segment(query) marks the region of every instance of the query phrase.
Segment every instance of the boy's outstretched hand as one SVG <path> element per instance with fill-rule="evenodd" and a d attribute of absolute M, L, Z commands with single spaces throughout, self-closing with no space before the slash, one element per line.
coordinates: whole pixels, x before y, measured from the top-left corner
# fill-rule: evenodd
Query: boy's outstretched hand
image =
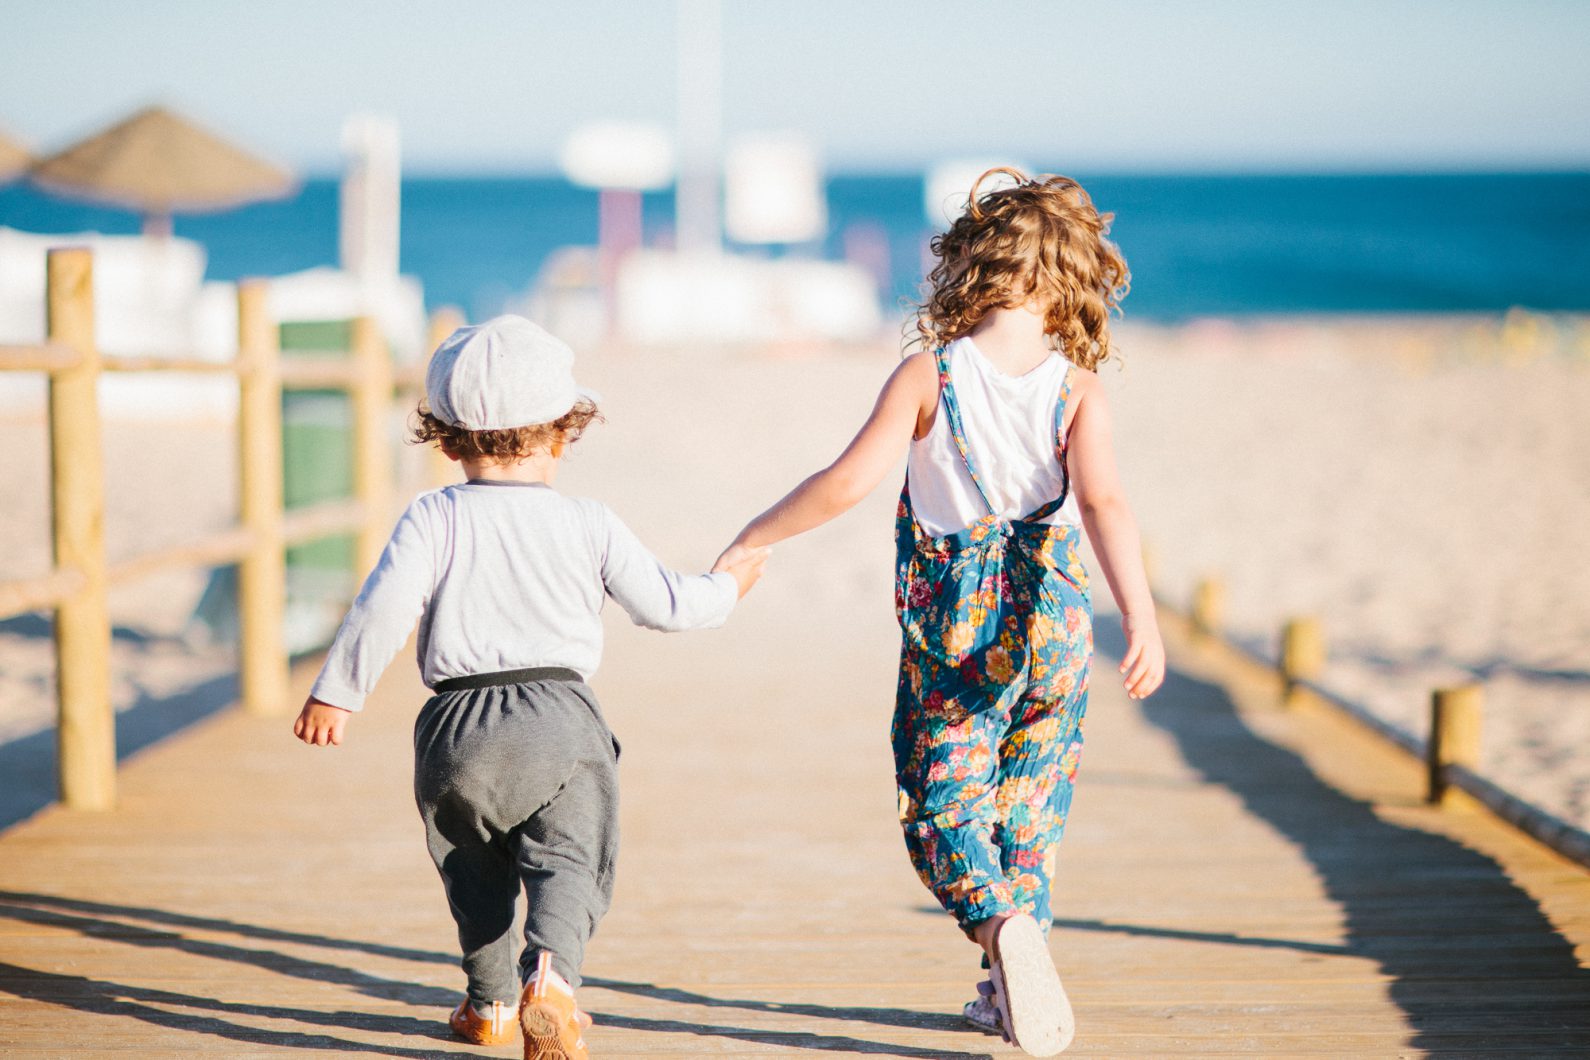
<path fill-rule="evenodd" d="M 1166 667 L 1165 652 L 1156 620 L 1151 616 L 1145 618 L 1130 614 L 1122 619 L 1127 646 L 1120 668 L 1126 690 L 1131 698 L 1140 699 L 1145 698 L 1157 689 L 1163 681 Z"/>
<path fill-rule="evenodd" d="M 293 734 L 307 744 L 319 746 L 340 745 L 345 725 L 352 712 L 310 697 L 306 702 L 293 726 Z"/>
<path fill-rule="evenodd" d="M 728 572 L 734 577 L 738 585 L 738 597 L 743 598 L 760 578 L 767 559 L 771 552 L 771 548 L 752 548 L 738 544 L 733 544 L 721 554 L 712 569 L 712 573 Z"/>

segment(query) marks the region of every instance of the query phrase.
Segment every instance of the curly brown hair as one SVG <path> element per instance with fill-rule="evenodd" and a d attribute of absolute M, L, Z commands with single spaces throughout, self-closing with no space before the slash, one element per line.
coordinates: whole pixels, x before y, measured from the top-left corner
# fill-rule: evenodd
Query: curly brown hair
<path fill-rule="evenodd" d="M 526 458 L 537 450 L 558 443 L 573 444 L 592 423 L 603 419 L 596 405 L 582 398 L 563 416 L 551 422 L 503 429 L 472 430 L 444 422 L 433 415 L 422 401 L 416 410 L 417 422 L 411 425 L 410 442 L 414 444 L 435 443 L 445 452 L 460 458 L 501 464 L 512 463 Z"/>
<path fill-rule="evenodd" d="M 1046 333 L 1065 356 L 1080 367 L 1092 369 L 1112 355 L 1107 319 L 1128 291 L 1130 276 L 1122 255 L 1106 237 L 1113 214 L 1099 213 L 1085 190 L 1074 180 L 1057 174 L 1029 178 L 1015 169 L 1000 167 L 984 172 L 971 187 L 966 212 L 930 244 L 937 261 L 927 279 L 929 293 L 916 314 L 917 340 L 934 349 L 969 333 L 993 307 L 1019 307 L 1035 300 L 1044 310 Z M 983 183 L 998 173 L 1014 178 L 1016 185 L 978 194 Z"/>

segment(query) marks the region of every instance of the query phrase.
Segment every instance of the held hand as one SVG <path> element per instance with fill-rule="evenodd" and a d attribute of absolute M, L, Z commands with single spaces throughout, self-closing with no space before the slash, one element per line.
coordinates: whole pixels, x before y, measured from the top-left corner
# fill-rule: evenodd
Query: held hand
<path fill-rule="evenodd" d="M 1153 693 L 1162 683 L 1166 668 L 1164 648 L 1155 618 L 1151 614 L 1146 616 L 1129 615 L 1123 617 L 1123 629 L 1127 642 L 1127 649 L 1120 667 L 1125 688 L 1132 699 L 1143 699 Z"/>
<path fill-rule="evenodd" d="M 728 572 L 732 564 L 743 561 L 755 551 L 742 543 L 737 539 L 722 552 L 711 569 L 711 573 Z"/>
<path fill-rule="evenodd" d="M 317 746 L 340 745 L 345 725 L 352 712 L 309 697 L 292 727 L 294 735 L 307 744 Z"/>
<path fill-rule="evenodd" d="M 751 548 L 737 543 L 730 546 L 719 558 L 712 568 L 712 573 L 727 572 L 734 577 L 738 585 L 738 597 L 743 598 L 760 578 L 767 559 L 771 552 L 770 548 Z"/>

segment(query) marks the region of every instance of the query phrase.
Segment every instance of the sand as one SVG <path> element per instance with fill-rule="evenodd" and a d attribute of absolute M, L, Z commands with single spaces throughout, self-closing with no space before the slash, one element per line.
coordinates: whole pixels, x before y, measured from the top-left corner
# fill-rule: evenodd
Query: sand
<path fill-rule="evenodd" d="M 1121 467 L 1167 600 L 1185 601 L 1196 578 L 1217 572 L 1228 585 L 1228 630 L 1242 643 L 1268 654 L 1287 615 L 1318 614 L 1332 642 L 1324 683 L 1420 737 L 1431 687 L 1479 679 L 1487 695 L 1482 773 L 1553 814 L 1590 827 L 1590 568 L 1582 559 L 1590 517 L 1590 362 L 1583 323 L 1516 317 L 1507 322 L 1477 319 L 1208 322 L 1173 328 L 1122 325 L 1122 363 L 1101 373 L 1114 399 Z M 586 353 L 581 372 L 603 395 L 608 420 L 579 444 L 565 469 L 563 488 L 604 498 L 671 564 L 702 568 L 747 517 L 836 454 L 865 415 L 898 354 L 886 346 L 866 351 Z M 147 424 L 107 424 L 109 551 L 118 557 L 228 523 L 235 504 L 227 427 L 213 423 L 154 430 Z M 866 609 L 890 621 L 892 501 L 900 479 L 894 474 L 853 514 L 777 550 L 769 577 L 797 585 L 806 606 L 766 648 L 770 678 L 814 663 L 799 652 L 811 614 Z M 117 590 L 111 605 L 119 632 L 112 653 L 117 708 L 172 694 L 231 669 L 229 649 L 183 639 L 205 575 L 176 571 Z M 44 431 L 37 419 L 0 423 L 0 473 L 10 502 L 0 514 L 0 579 L 39 573 L 48 565 Z M 29 616 L 0 623 L 0 741 L 50 725 L 53 665 L 45 621 Z M 798 444 L 764 444 L 770 420 L 805 422 Z M 1102 614 L 1111 607 L 1101 579 L 1096 602 Z"/>
<path fill-rule="evenodd" d="M 1116 396 L 1123 473 L 1158 567 L 1158 589 L 1171 601 L 1188 601 L 1196 578 L 1211 573 L 1226 581 L 1230 633 L 1242 644 L 1273 657 L 1280 626 L 1290 614 L 1319 615 L 1331 644 L 1323 683 L 1420 740 L 1427 732 L 1430 689 L 1478 680 L 1486 692 L 1481 772 L 1527 800 L 1584 828 L 1590 824 L 1590 543 L 1590 351 L 1583 324 L 1515 318 L 1503 329 L 1493 321 L 1296 321 L 1124 331 L 1122 368 L 1103 372 Z"/>

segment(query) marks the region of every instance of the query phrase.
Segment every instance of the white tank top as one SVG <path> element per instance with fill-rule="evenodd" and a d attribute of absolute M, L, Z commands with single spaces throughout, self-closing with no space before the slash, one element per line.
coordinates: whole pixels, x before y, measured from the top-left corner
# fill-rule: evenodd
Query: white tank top
<path fill-rule="evenodd" d="M 1064 475 L 1055 448 L 1056 407 L 1071 364 L 1057 352 L 1021 377 L 1001 374 L 965 336 L 946 347 L 946 361 L 959 408 L 968 451 L 996 514 L 1009 519 L 1021 519 L 1061 495 Z M 989 513 L 954 442 L 942 398 L 929 434 L 911 443 L 908 461 L 908 489 L 915 518 L 925 533 L 938 538 L 964 529 Z M 1080 515 L 1074 493 L 1044 522 L 1080 526 Z"/>

